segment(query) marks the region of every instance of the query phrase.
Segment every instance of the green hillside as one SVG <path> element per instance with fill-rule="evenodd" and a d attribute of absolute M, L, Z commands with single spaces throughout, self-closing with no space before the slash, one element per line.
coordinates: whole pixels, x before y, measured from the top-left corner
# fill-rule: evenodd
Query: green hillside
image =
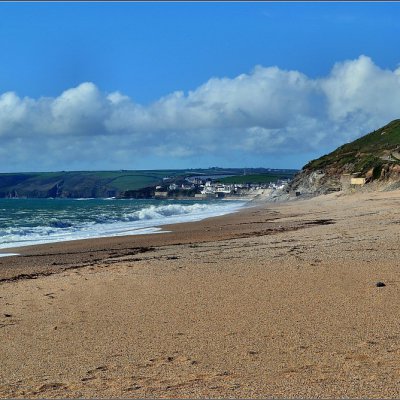
<path fill-rule="evenodd" d="M 206 169 L 168 170 L 141 170 L 131 171 L 127 170 L 113 171 L 78 171 L 11 173 L 0 173 L 0 197 L 21 197 L 40 198 L 57 197 L 82 198 L 124 196 L 124 192 L 142 190 L 145 195 L 148 191 L 143 189 L 163 184 L 168 184 L 174 181 L 181 181 L 190 176 L 198 176 L 211 177 L 243 175 L 243 169 L 233 168 L 220 168 L 214 167 Z M 271 179 L 276 176 L 292 175 L 297 171 L 291 170 L 267 170 L 263 168 L 247 169 L 251 173 L 247 176 L 246 181 L 251 177 L 268 174 L 272 175 Z"/>
<path fill-rule="evenodd" d="M 385 126 L 349 143 L 342 145 L 332 152 L 306 164 L 290 183 L 286 192 L 297 195 L 316 195 L 329 193 L 333 191 L 354 189 L 355 183 L 352 183 L 352 178 L 364 178 L 359 185 L 369 184 L 375 181 L 376 185 L 367 186 L 371 188 L 383 188 L 390 190 L 398 188 L 400 183 L 400 120 L 396 119 Z"/>
<path fill-rule="evenodd" d="M 396 119 L 385 126 L 362 137 L 350 143 L 344 144 L 329 154 L 325 155 L 318 159 L 310 161 L 302 170 L 334 169 L 340 171 L 364 174 L 373 168 L 376 176 L 384 164 L 400 164 L 400 119 Z"/>
<path fill-rule="evenodd" d="M 240 175 L 223 178 L 218 180 L 222 183 L 227 184 L 263 184 L 272 182 L 276 182 L 279 179 L 291 179 L 296 172 L 292 172 L 290 173 L 276 173 L 256 174 Z"/>
<path fill-rule="evenodd" d="M 0 197 L 7 197 L 11 194 L 14 197 L 103 197 L 115 196 L 126 190 L 131 190 L 140 189 L 144 187 L 156 185 L 161 182 L 166 175 L 171 176 L 179 175 L 182 171 L 176 170 L 174 171 L 89 171 L 59 172 L 19 173 L 0 174 Z"/>

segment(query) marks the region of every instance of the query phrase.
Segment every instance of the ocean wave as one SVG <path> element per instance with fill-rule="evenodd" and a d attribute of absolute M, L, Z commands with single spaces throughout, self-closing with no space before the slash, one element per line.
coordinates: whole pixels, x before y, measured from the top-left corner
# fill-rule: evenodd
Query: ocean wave
<path fill-rule="evenodd" d="M 197 203 L 190 205 L 175 204 L 161 205 L 159 206 L 151 205 L 135 211 L 122 213 L 121 215 L 109 212 L 108 213 L 104 212 L 95 216 L 93 221 L 97 224 L 105 224 L 119 222 L 127 222 L 146 221 L 157 220 L 174 217 L 195 215 L 201 215 L 209 212 L 214 213 L 226 208 L 226 205 L 214 205 L 198 204 Z"/>
<path fill-rule="evenodd" d="M 58 217 L 52 216 L 51 212 L 46 210 L 41 216 L 35 214 L 30 220 L 30 224 L 34 222 L 34 226 L 13 226 L 0 229 L 0 248 L 7 248 L 35 244 L 101 237 L 106 237 L 137 234 L 155 233 L 160 231 L 159 225 L 196 221 L 207 218 L 237 211 L 245 203 L 239 202 L 231 203 L 221 202 L 203 203 L 153 204 L 149 205 L 137 202 L 126 208 L 126 202 L 120 203 L 124 206 L 116 204 L 119 202 L 113 202 L 113 207 L 107 206 L 99 208 L 94 205 L 84 210 L 80 208 L 78 217 L 78 210 L 72 211 L 59 210 Z"/>
<path fill-rule="evenodd" d="M 54 219 L 53 219 L 49 221 L 49 226 L 55 228 L 69 228 L 73 226 L 73 225 L 71 222 Z"/>
<path fill-rule="evenodd" d="M 96 198 L 75 198 L 72 200 L 77 201 L 85 201 L 96 200 Z"/>
<path fill-rule="evenodd" d="M 201 204 L 197 204 L 189 205 L 173 204 L 158 206 L 150 206 L 141 210 L 134 212 L 134 213 L 125 215 L 122 219 L 129 221 L 158 219 L 166 217 L 195 214 L 210 211 L 217 208 L 220 209 L 220 207 Z"/>

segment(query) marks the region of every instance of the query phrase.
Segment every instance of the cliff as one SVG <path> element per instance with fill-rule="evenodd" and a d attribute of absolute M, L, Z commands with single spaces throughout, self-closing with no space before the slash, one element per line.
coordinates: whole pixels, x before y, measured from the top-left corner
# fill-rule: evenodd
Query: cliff
<path fill-rule="evenodd" d="M 365 183 L 364 189 L 370 188 L 391 189 L 400 187 L 400 119 L 396 119 L 380 129 L 373 131 L 350 143 L 345 144 L 328 154 L 307 163 L 291 182 L 286 191 L 291 196 L 301 195 L 312 196 L 339 190 L 349 190 Z M 361 178 L 358 182 L 355 178 Z"/>
<path fill-rule="evenodd" d="M 86 171 L 64 172 L 15 173 L 0 174 L 0 197 L 6 197 L 19 198 L 23 197 L 34 198 L 54 198 L 58 197 L 67 198 L 86 198 L 109 197 L 117 196 L 123 193 L 127 190 L 132 190 L 141 189 L 146 186 L 155 185 L 162 181 L 165 172 L 158 171 L 154 172 L 146 171 Z"/>

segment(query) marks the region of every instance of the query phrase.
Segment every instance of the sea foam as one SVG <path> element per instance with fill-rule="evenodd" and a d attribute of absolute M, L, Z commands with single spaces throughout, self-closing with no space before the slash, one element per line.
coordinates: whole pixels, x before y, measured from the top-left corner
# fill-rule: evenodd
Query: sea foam
<path fill-rule="evenodd" d="M 65 200 L 61 203 L 56 200 L 46 200 L 34 203 L 34 207 L 26 200 L 25 209 L 21 209 L 22 202 L 7 203 L 8 207 L 19 207 L 19 209 L 9 211 L 8 215 L 13 215 L 14 219 L 10 218 L 3 222 L 0 218 L 0 248 L 8 248 L 47 243 L 93 238 L 129 235 L 137 235 L 166 232 L 158 228 L 162 225 L 196 221 L 211 217 L 223 215 L 238 211 L 245 203 L 237 201 L 187 202 L 132 201 L 117 200 L 110 202 L 102 202 L 97 199 L 82 202 L 77 200 Z"/>

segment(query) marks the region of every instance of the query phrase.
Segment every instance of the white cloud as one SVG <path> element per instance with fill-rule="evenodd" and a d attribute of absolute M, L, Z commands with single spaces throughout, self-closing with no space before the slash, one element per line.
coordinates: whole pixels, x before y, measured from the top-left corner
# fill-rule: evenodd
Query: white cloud
<path fill-rule="evenodd" d="M 57 98 L 52 101 L 50 105 L 50 109 L 53 123 L 48 127 L 52 130 L 47 133 L 77 134 L 86 135 L 102 133 L 104 121 L 107 116 L 109 109 L 106 98 L 93 83 L 83 83 L 77 87 L 65 91 Z"/>
<path fill-rule="evenodd" d="M 88 82 L 67 90 L 55 98 L 21 98 L 11 91 L 0 95 L 0 137 L 4 151 L 15 150 L 16 143 L 24 143 L 15 159 L 21 160 L 31 158 L 41 165 L 49 162 L 48 153 L 55 155 L 54 166 L 85 158 L 89 166 L 93 159 L 114 161 L 151 156 L 194 157 L 208 153 L 216 159 L 230 152 L 243 152 L 249 155 L 320 153 L 378 127 L 400 116 L 400 68 L 393 70 L 382 69 L 366 56 L 361 57 L 335 64 L 328 76 L 312 79 L 297 71 L 287 71 L 274 67 L 257 66 L 248 74 L 242 74 L 234 78 L 213 78 L 194 90 L 185 93 L 180 91 L 164 96 L 148 106 L 142 106 L 120 92 L 104 93 L 92 83 Z M 45 151 L 36 152 L 40 145 Z"/>
<path fill-rule="evenodd" d="M 360 114 L 366 116 L 366 118 L 382 118 L 386 120 L 399 115 L 400 107 L 400 76 L 398 70 L 393 71 L 381 69 L 373 63 L 371 59 L 365 56 L 361 56 L 356 60 L 336 64 L 329 76 L 319 82 L 328 102 L 328 111 L 332 120 L 338 122 L 344 120 L 350 116 Z"/>
<path fill-rule="evenodd" d="M 27 101 L 22 100 L 13 92 L 8 92 L 0 95 L 0 134 L 12 133 L 16 127 L 17 128 L 20 123 L 24 123 L 26 120 L 27 108 Z"/>

